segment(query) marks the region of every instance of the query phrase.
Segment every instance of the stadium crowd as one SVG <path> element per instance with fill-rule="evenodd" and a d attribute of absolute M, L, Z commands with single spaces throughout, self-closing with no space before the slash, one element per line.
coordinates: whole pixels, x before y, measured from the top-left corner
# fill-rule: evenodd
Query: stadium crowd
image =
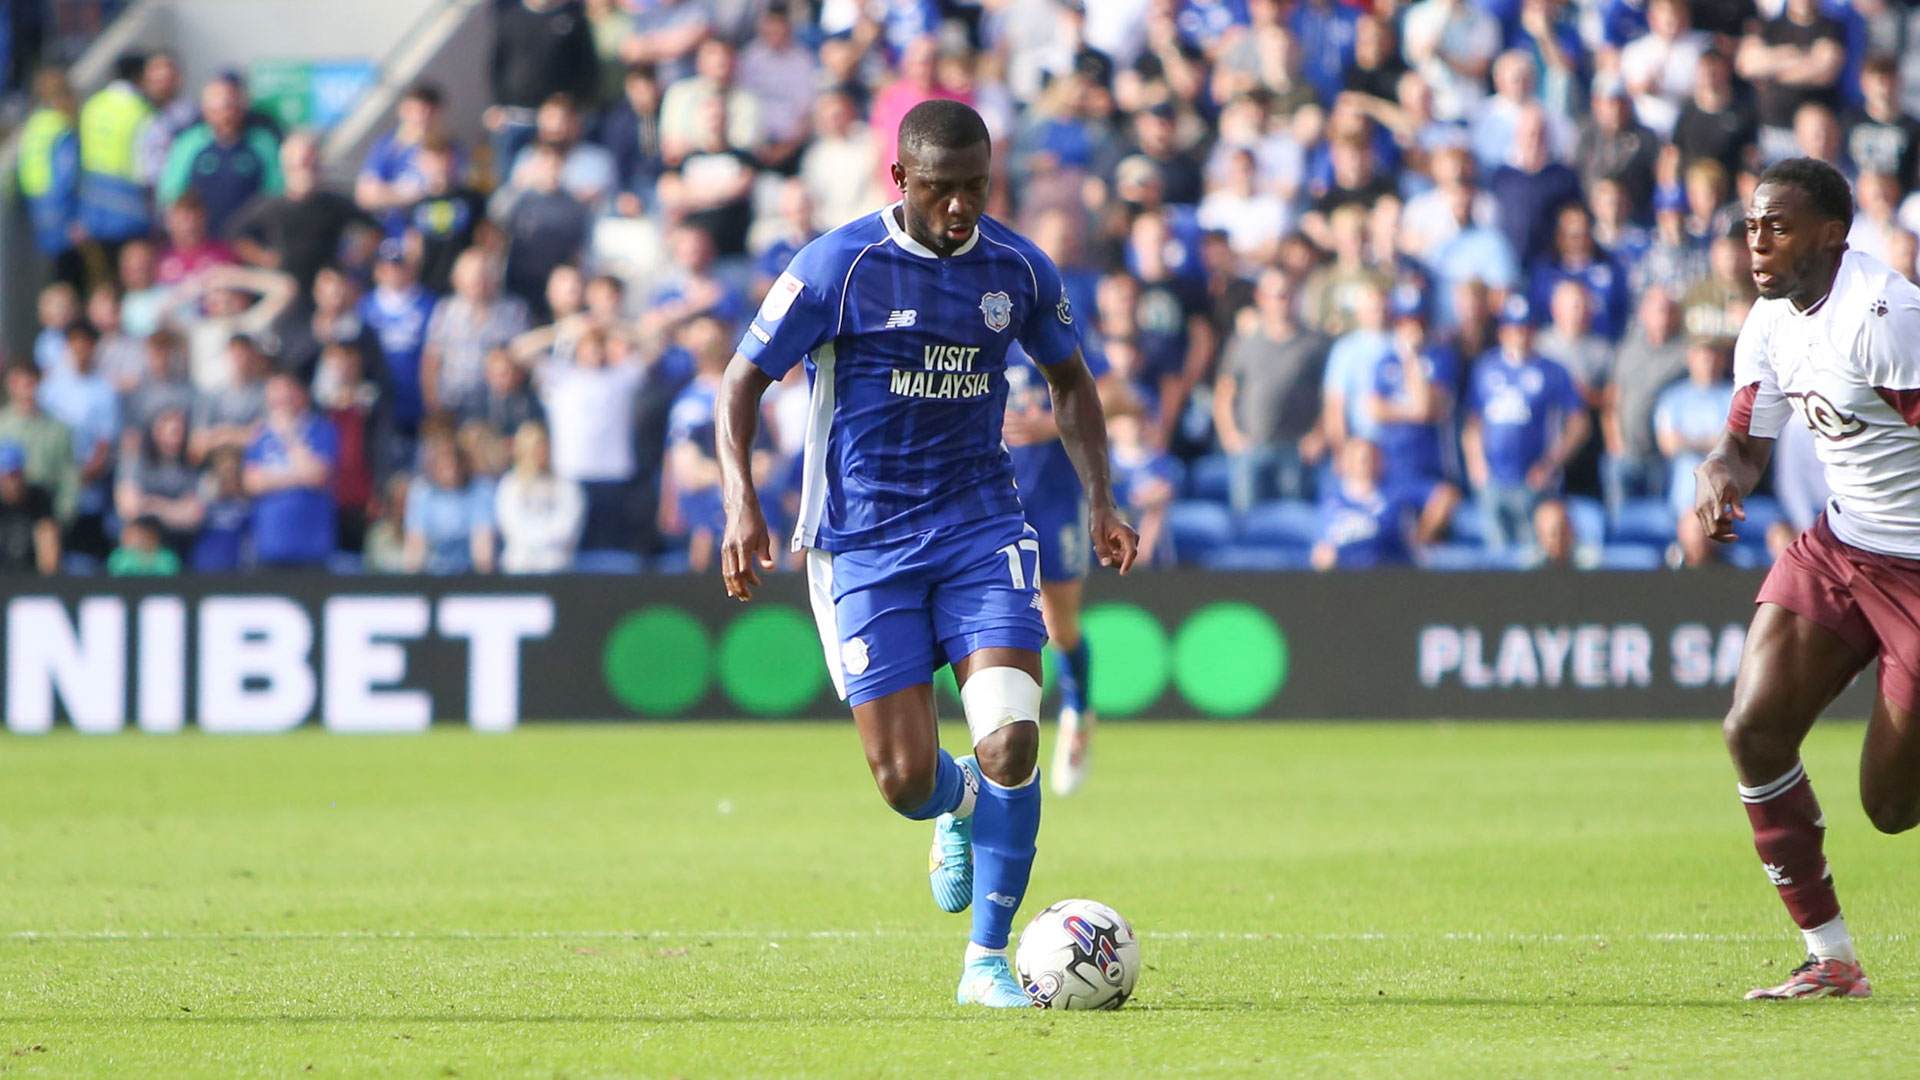
<path fill-rule="evenodd" d="M 1766 164 L 1801 153 L 1831 160 L 1856 178 L 1859 210 L 1850 244 L 1916 274 L 1920 125 L 1902 106 L 1904 11 L 1881 0 L 1371 0 L 692 0 L 501 0 L 483 142 L 457 142 L 435 86 L 412 86 L 348 189 L 326 183 L 317 139 L 255 110 L 237 73 L 191 88 L 166 52 L 133 59 L 82 101 L 53 66 L 32 76 L 35 108 L 22 127 L 19 183 L 48 272 L 33 351 L 6 366 L 0 422 L 0 569 L 158 573 L 303 566 L 406 572 L 705 569 L 721 526 L 711 409 L 719 375 L 759 298 L 808 239 L 893 199 L 887 168 L 901 116 L 930 96 L 970 102 L 996 137 L 994 213 L 1032 235 L 1061 267 L 1089 349 L 1107 360 L 1115 475 L 1155 561 L 1222 567 L 1758 565 L 1811 518 L 1825 499 L 1805 431 L 1781 440 L 1772 497 L 1749 501 L 1746 541 L 1715 550 L 1690 521 L 1691 468 L 1724 427 L 1732 340 L 1754 298 L 1739 210 Z M 768 395 L 759 485 L 775 518 L 794 507 L 808 387 L 797 372 Z"/>

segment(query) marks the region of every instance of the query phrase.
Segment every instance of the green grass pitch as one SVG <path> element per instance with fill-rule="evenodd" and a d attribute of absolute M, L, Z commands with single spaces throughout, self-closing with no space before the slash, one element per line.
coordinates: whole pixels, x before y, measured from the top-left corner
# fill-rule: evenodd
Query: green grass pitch
<path fill-rule="evenodd" d="M 929 827 L 896 819 L 874 795 L 850 724 L 528 728 L 501 738 L 448 731 L 421 738 L 9 738 L 0 750 L 0 1077 L 1104 1077 L 1912 1077 L 1920 1073 L 1920 846 L 1874 833 L 1856 806 L 1857 725 L 1822 726 L 1806 756 L 1833 825 L 1828 848 L 1878 996 L 1874 1000 L 1745 1004 L 1739 994 L 1796 963 L 1798 941 L 1758 866 L 1713 725 L 1110 725 L 1103 729 L 1095 776 L 1080 796 L 1049 800 L 1027 912 L 1071 895 L 1111 902 L 1142 932 L 1145 968 L 1134 1001 L 1117 1014 L 989 1013 L 952 1004 L 966 921 L 935 910 L 923 879 Z"/>

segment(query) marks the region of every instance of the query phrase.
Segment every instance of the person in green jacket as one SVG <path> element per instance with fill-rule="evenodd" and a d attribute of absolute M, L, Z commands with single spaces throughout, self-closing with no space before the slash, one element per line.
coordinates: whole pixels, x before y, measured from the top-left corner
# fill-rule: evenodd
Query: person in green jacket
<path fill-rule="evenodd" d="M 163 208 L 171 205 L 189 190 L 195 192 L 206 207 L 209 235 L 223 236 L 232 217 L 256 195 L 279 195 L 284 188 L 277 137 L 265 129 L 246 125 L 246 98 L 238 83 L 228 78 L 217 78 L 207 83 L 201 95 L 203 121 L 182 133 L 171 149 L 155 195 Z"/>
<path fill-rule="evenodd" d="M 108 574 L 116 576 L 171 576 L 181 572 L 181 564 L 178 556 L 163 543 L 160 522 L 152 516 L 142 516 L 126 524 L 122 530 L 120 546 L 110 554 L 107 564 Z"/>

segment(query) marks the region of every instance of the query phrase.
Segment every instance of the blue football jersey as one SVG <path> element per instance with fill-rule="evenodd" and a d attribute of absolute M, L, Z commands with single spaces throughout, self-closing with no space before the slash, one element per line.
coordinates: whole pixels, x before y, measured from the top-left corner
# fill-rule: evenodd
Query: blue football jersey
<path fill-rule="evenodd" d="M 1076 508 L 1083 492 L 1077 473 L 1061 441 L 1057 438 L 1043 442 L 1009 448 L 1015 471 L 1016 482 L 1023 504 L 1030 509 L 1037 503 L 1057 501 Z M 1006 374 L 1008 384 L 1007 411 L 1012 412 L 1051 411 L 1051 391 L 1043 373 L 1017 343 L 1009 352 Z M 1098 351 L 1087 351 L 1082 353 L 1090 371 L 1096 379 L 1106 374 L 1108 366 Z"/>
<path fill-rule="evenodd" d="M 835 552 L 883 546 L 934 528 L 1021 513 L 1010 456 L 1002 441 L 1009 348 L 1016 342 L 1041 365 L 1065 362 L 1079 349 L 1071 308 L 1054 265 L 1031 242 L 984 215 L 966 245 L 942 258 L 909 237 L 890 207 L 830 232 L 804 247 L 773 286 L 740 343 L 740 352 L 776 380 L 804 358 L 810 378 L 812 407 L 807 434 L 800 514 L 792 545 Z"/>

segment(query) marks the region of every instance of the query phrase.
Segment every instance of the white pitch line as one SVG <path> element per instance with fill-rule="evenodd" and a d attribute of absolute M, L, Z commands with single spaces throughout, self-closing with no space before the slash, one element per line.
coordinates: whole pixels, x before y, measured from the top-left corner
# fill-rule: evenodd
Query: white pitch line
<path fill-rule="evenodd" d="M 651 930 L 410 931 L 406 930 L 340 930 L 336 931 L 262 930 L 173 932 L 102 930 L 98 931 L 40 930 L 16 931 L 0 935 L 0 941 L 110 943 L 119 942 L 314 941 L 478 941 L 485 942 L 611 940 L 823 941 L 877 939 L 946 939 L 951 933 L 926 930 L 872 930 L 762 931 L 728 929 L 703 931 Z M 1139 937 L 1151 941 L 1336 943 L 1437 942 L 1533 944 L 1624 942 L 1651 943 L 1770 943 L 1788 938 L 1789 934 L 1665 933 L 1606 934 L 1445 932 L 1425 933 L 1344 932 L 1340 933 L 1176 931 L 1142 931 Z M 1876 942 L 1903 942 L 1906 934 L 1876 935 Z"/>

